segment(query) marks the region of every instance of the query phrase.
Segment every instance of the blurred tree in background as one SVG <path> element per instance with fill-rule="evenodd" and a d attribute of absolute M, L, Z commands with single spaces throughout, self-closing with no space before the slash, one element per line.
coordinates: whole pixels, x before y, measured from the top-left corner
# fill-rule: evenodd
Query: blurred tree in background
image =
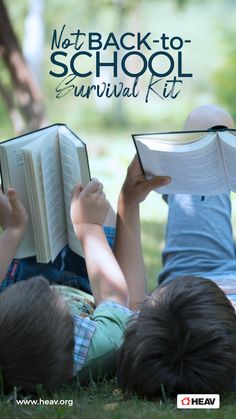
<path fill-rule="evenodd" d="M 22 132 L 26 129 L 31 130 L 39 128 L 43 124 L 44 116 L 42 102 L 42 96 L 38 86 L 31 73 L 23 56 L 19 42 L 16 36 L 6 8 L 2 0 L 0 0 L 0 56 L 3 60 L 8 73 L 5 78 L 1 76 L 0 83 L 0 93 L 3 99 L 16 134 Z M 3 68 L 1 68 L 1 72 L 4 72 Z"/>

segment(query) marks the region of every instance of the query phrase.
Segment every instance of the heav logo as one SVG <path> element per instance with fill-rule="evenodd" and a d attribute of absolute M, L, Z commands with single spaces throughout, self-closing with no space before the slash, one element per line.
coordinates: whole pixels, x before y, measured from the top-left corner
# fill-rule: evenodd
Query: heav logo
<path fill-rule="evenodd" d="M 182 409 L 218 409 L 220 406 L 220 398 L 219 394 L 178 394 L 177 397 L 177 408 Z"/>

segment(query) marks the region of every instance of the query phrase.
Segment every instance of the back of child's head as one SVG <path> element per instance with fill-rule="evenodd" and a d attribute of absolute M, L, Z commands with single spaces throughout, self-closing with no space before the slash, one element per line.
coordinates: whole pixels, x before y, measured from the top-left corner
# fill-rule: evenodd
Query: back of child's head
<path fill-rule="evenodd" d="M 230 387 L 236 374 L 236 316 L 233 307 L 221 289 L 213 282 L 204 278 L 188 277 L 180 277 L 158 288 L 142 302 L 137 318 L 131 322 L 126 331 L 124 341 L 119 353 L 118 362 L 118 377 L 123 391 L 129 394 L 136 394 L 142 397 L 151 399 L 163 395 L 163 389 L 166 395 L 175 395 L 179 393 L 221 393 Z"/>
<path fill-rule="evenodd" d="M 49 391 L 71 379 L 73 371 L 74 326 L 70 311 L 62 297 L 52 288 L 43 277 L 35 277 L 11 286 L 0 294 L 0 364 L 4 387 L 9 390 L 15 386 L 34 392 L 39 384 Z"/>

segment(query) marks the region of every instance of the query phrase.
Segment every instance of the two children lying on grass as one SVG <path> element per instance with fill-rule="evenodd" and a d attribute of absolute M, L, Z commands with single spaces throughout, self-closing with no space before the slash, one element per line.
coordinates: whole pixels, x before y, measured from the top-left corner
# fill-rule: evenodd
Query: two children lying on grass
<path fill-rule="evenodd" d="M 109 207 L 99 181 L 93 179 L 83 190 L 78 184 L 73 191 L 71 207 L 71 217 L 77 237 L 82 241 L 87 271 L 82 260 L 66 248 L 53 264 L 36 264 L 34 259 L 10 262 L 23 235 L 27 221 L 27 215 L 14 190 L 8 190 L 8 197 L 0 195 L 0 221 L 5 230 L 0 239 L 1 274 L 3 291 L 0 295 L 0 363 L 5 387 L 20 386 L 32 392 L 39 383 L 49 390 L 71 379 L 77 373 L 81 381 L 115 372 L 118 351 L 118 378 L 124 392 L 148 398 L 154 398 L 162 394 L 163 387 L 167 396 L 179 393 L 221 393 L 232 385 L 236 372 L 236 318 L 234 309 L 230 301 L 236 297 L 236 260 L 230 220 L 230 205 L 229 194 L 206 197 L 204 201 L 199 196 L 181 195 L 172 195 L 168 197 L 169 212 L 166 235 L 166 246 L 163 253 L 164 268 L 159 277 L 160 286 L 146 297 L 146 283 L 140 238 L 139 205 L 146 197 L 150 191 L 170 181 L 168 177 L 157 177 L 147 181 L 143 175 L 136 157 L 128 168 L 126 179 L 119 195 L 114 250 L 111 250 L 102 227 Z M 232 118 L 224 111 L 214 106 L 206 106 L 195 109 L 187 119 L 185 125 L 185 130 L 204 129 L 217 125 L 233 126 Z M 86 277 L 88 273 L 94 301 L 89 293 L 90 288 Z M 45 278 L 38 276 L 28 279 L 34 273 L 41 273 Z M 226 288 L 229 280 L 233 284 L 230 291 Z"/>

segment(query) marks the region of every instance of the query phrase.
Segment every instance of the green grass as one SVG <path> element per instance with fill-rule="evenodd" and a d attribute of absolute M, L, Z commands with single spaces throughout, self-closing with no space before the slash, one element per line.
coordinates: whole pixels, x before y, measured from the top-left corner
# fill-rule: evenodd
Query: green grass
<path fill-rule="evenodd" d="M 29 406 L 19 407 L 13 402 L 5 398 L 1 400 L 0 409 L 0 417 L 6 419 L 15 418 L 19 419 L 32 418 L 59 419 L 63 418 L 70 419 L 79 418 L 90 419 L 154 419 L 158 418 L 167 419 L 177 418 L 200 419 L 206 418 L 233 419 L 236 415 L 236 396 L 233 394 L 229 394 L 223 397 L 221 401 L 221 408 L 218 410 L 188 410 L 184 411 L 176 409 L 176 400 L 169 400 L 165 402 L 159 401 L 153 402 L 140 400 L 136 398 L 125 400 L 119 389 L 116 379 L 96 384 L 92 384 L 87 388 L 76 388 L 76 386 L 69 387 L 59 392 L 49 395 L 42 393 L 39 397 L 44 400 L 73 400 L 73 406 Z"/>
<path fill-rule="evenodd" d="M 161 254 L 164 244 L 164 236 L 165 224 L 156 222 L 150 222 L 146 221 L 142 221 L 141 227 L 142 229 L 142 238 L 144 255 L 145 265 L 146 270 L 148 279 L 148 289 L 151 290 L 156 287 L 157 283 L 157 276 L 161 269 Z"/>

